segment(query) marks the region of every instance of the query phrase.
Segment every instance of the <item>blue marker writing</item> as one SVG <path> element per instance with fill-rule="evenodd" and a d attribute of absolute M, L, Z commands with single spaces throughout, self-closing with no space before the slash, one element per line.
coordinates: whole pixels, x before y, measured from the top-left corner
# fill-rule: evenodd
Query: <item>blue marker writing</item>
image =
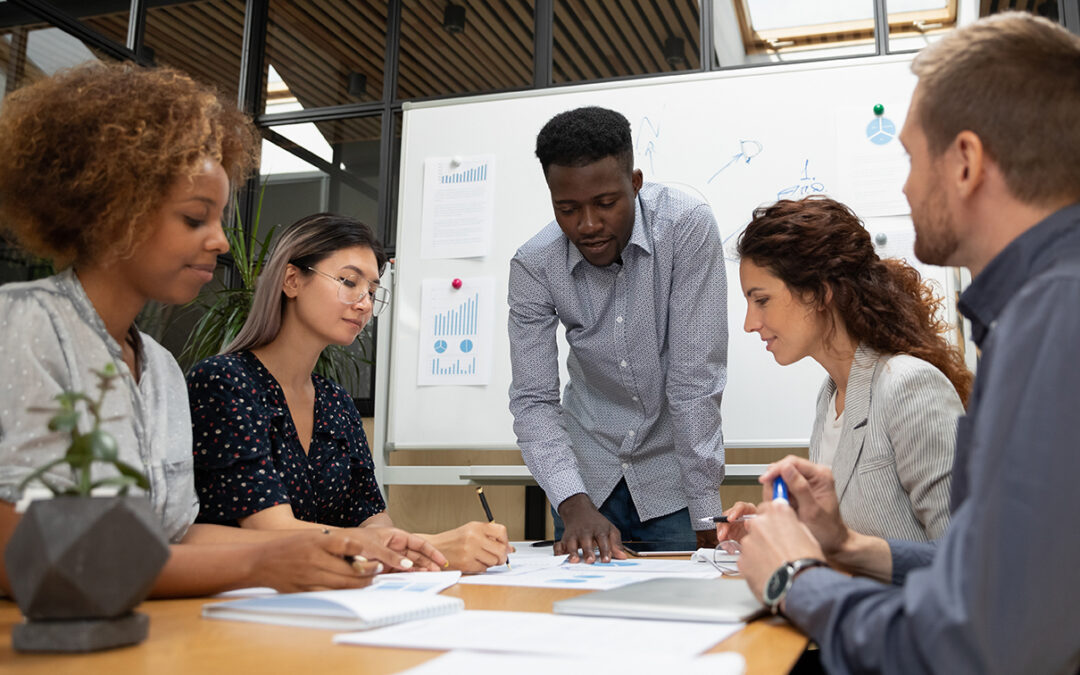
<path fill-rule="evenodd" d="M 787 485 L 781 477 L 777 476 L 773 481 L 773 501 L 780 502 L 787 504 L 789 503 L 788 496 L 789 494 Z"/>

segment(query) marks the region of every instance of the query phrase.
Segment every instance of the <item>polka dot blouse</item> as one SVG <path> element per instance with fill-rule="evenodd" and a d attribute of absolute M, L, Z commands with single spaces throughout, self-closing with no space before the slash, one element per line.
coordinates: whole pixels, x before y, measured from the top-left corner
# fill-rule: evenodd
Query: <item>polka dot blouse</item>
<path fill-rule="evenodd" d="M 376 481 L 370 451 L 358 411 L 344 387 L 317 375 L 312 375 L 315 392 L 315 415 L 313 433 L 308 454 L 303 450 L 283 392 L 276 380 L 250 351 L 212 357 L 196 364 L 187 376 L 194 441 L 195 483 L 200 502 L 199 522 L 235 525 L 238 520 L 278 504 L 290 504 L 297 519 L 342 527 L 358 526 L 362 521 L 386 509 Z"/>

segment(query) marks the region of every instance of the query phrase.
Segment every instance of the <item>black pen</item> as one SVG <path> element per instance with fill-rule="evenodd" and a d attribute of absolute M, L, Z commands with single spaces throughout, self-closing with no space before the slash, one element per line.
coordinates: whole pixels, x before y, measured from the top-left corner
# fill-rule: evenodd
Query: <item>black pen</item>
<path fill-rule="evenodd" d="M 730 518 L 724 515 L 718 516 L 698 518 L 703 522 L 724 523 L 741 522 L 753 519 L 757 516 L 754 514 L 748 514 L 735 518 Z"/>
<path fill-rule="evenodd" d="M 485 495 L 483 491 L 483 486 L 477 486 L 476 491 L 489 523 L 493 522 L 495 520 L 491 511 Z M 506 565 L 509 570 L 510 566 L 509 556 L 507 555 Z"/>

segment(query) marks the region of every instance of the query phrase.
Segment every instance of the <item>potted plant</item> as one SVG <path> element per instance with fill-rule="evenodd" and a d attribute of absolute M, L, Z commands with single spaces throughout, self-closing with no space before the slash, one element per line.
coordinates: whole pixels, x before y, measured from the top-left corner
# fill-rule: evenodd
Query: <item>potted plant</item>
<path fill-rule="evenodd" d="M 168 543 L 146 497 L 126 495 L 131 486 L 148 489 L 148 481 L 141 471 L 119 459 L 117 442 L 102 426 L 102 404 L 118 373 L 112 363 L 96 373 L 100 387 L 96 399 L 82 392 L 66 391 L 56 397 L 58 405 L 48 425 L 50 430 L 69 433 L 71 441 L 63 456 L 37 469 L 20 484 L 20 491 L 36 479 L 52 492 L 54 498 L 33 501 L 23 515 L 5 551 L 5 561 L 13 595 L 26 621 L 13 627 L 12 648 L 22 651 L 84 652 L 137 643 L 147 637 L 149 617 L 132 611 L 146 596 L 170 554 Z M 58 487 L 45 474 L 58 465 L 68 465 L 74 482 L 70 487 Z M 90 470 L 94 464 L 113 465 L 118 474 L 94 480 Z M 78 428 L 83 406 L 90 415 L 93 425 L 85 433 Z M 115 497 L 93 496 L 94 490 L 104 487 L 115 489 Z"/>

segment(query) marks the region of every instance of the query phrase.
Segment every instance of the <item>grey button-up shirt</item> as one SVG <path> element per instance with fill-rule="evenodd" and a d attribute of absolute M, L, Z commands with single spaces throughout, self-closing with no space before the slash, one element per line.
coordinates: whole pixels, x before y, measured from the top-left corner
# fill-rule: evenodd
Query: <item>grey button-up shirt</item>
<path fill-rule="evenodd" d="M 967 416 L 959 420 L 952 488 L 952 520 L 946 535 L 934 545 L 891 541 L 895 586 L 845 576 L 828 569 L 809 570 L 797 578 L 784 605 L 787 615 L 819 643 L 827 672 L 1054 673 L 1076 673 L 1080 665 L 1080 585 L 1077 581 L 1080 541 L 1077 519 L 1080 514 L 1080 443 L 1077 432 L 1080 387 L 1080 203 L 1059 211 L 1016 239 L 993 260 L 962 295 L 960 308 L 971 321 L 982 355 Z"/>
<path fill-rule="evenodd" d="M 509 330 L 513 375 L 509 401 L 518 442 L 527 465 L 554 506 L 576 493 L 587 493 L 598 507 L 624 476 L 641 520 L 662 516 L 689 506 L 691 518 L 715 515 L 721 510 L 718 488 L 724 477 L 724 454 L 720 406 L 726 380 L 727 294 L 721 239 L 711 209 L 699 200 L 661 185 L 647 184 L 638 193 L 632 234 L 618 263 L 601 268 L 588 263 L 553 221 L 521 248 L 511 260 L 509 286 Z M 560 401 L 556 327 L 560 320 L 567 330 L 569 379 Z"/>
<path fill-rule="evenodd" d="M 193 481 L 192 434 L 185 381 L 174 358 L 149 336 L 141 333 L 141 373 L 137 384 L 122 357 L 122 348 L 108 333 L 73 271 L 69 270 L 44 280 L 0 286 L 0 315 L 4 322 L 0 335 L 0 500 L 15 502 L 19 497 L 18 485 L 33 470 L 63 455 L 70 440 L 69 434 L 49 431 L 46 424 L 53 413 L 33 410 L 56 408 L 55 396 L 68 389 L 95 395 L 99 381 L 93 373 L 112 361 L 121 375 L 104 400 L 104 428 L 118 440 L 120 459 L 145 471 L 150 482 L 149 499 L 162 524 L 165 534 L 174 542 L 182 538 L 199 509 Z M 73 482 L 69 469 L 65 466 L 48 471 L 47 479 L 56 486 L 70 486 Z M 96 463 L 92 470 L 94 479 L 118 475 L 112 467 Z M 89 429 L 89 415 L 83 414 L 80 428 Z"/>

